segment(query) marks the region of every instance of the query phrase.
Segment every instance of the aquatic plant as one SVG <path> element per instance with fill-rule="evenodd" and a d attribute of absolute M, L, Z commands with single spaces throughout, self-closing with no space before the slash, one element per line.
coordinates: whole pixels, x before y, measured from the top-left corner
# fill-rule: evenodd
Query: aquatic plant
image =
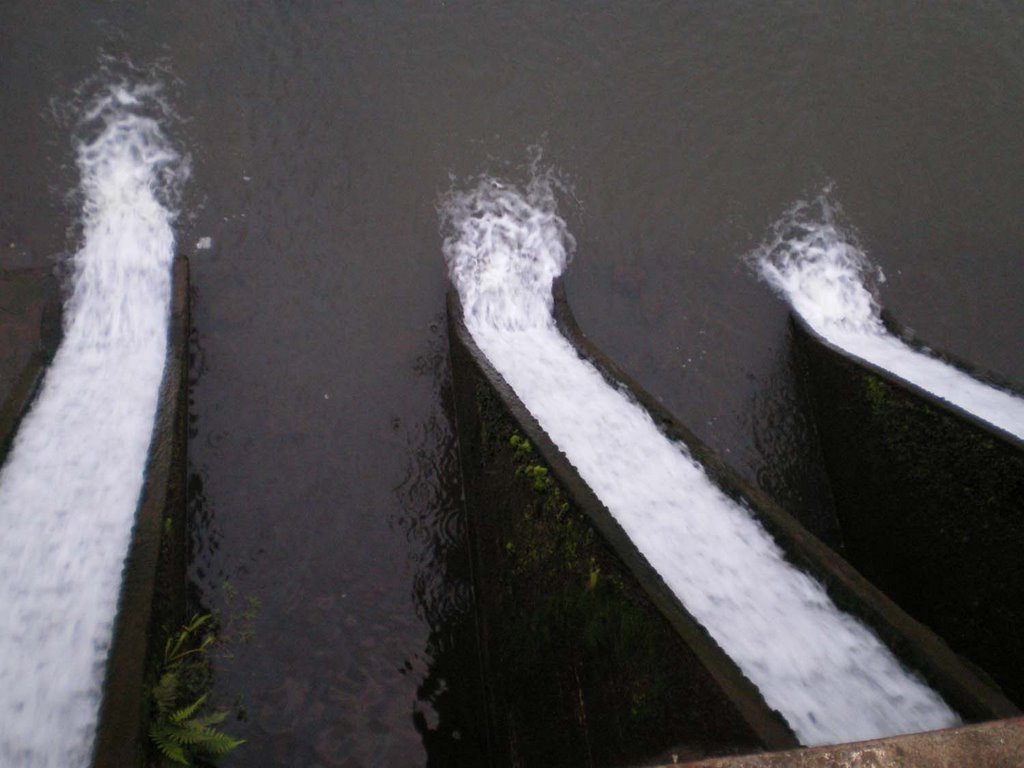
<path fill-rule="evenodd" d="M 200 633 L 212 621 L 209 613 L 194 618 L 166 641 L 160 678 L 152 690 L 152 706 L 149 733 L 151 740 L 164 756 L 177 764 L 189 766 L 211 763 L 240 746 L 245 741 L 236 739 L 216 728 L 229 715 L 226 709 L 203 714 L 209 694 L 210 678 L 206 655 L 216 638 L 212 632 Z"/>

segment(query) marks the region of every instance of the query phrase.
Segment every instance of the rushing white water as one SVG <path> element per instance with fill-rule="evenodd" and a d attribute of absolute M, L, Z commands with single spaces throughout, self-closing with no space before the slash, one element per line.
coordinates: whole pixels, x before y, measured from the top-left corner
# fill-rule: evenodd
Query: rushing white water
<path fill-rule="evenodd" d="M 913 348 L 889 332 L 881 320 L 879 306 L 869 286 L 872 273 L 882 275 L 873 269 L 855 239 L 844 233 L 837 221 L 837 210 L 826 192 L 813 201 L 796 203 L 777 223 L 769 240 L 753 254 L 753 263 L 762 277 L 788 300 L 792 307 L 817 333 L 846 352 L 876 365 L 975 415 L 979 418 L 1024 440 L 1024 399 L 981 381 L 939 359 Z"/>
<path fill-rule="evenodd" d="M 105 665 L 127 549 L 141 487 L 165 360 L 173 248 L 172 215 L 157 197 L 180 164 L 156 121 L 141 114 L 156 96 L 153 87 L 109 88 L 84 117 L 95 138 L 79 145 L 77 155 L 84 201 L 82 246 L 74 257 L 72 293 L 65 309 L 64 337 L 33 406 L 22 423 L 0 477 L 0 764 L 6 768 L 70 768 L 89 765 Z"/>
<path fill-rule="evenodd" d="M 889 650 L 857 620 L 837 609 L 818 582 L 789 565 L 775 542 L 745 508 L 724 494 L 682 447 L 661 434 L 646 411 L 603 378 L 558 331 L 552 316 L 551 281 L 564 269 L 573 246 L 546 179 L 538 177 L 524 193 L 487 179 L 468 191 L 449 193 L 444 206 L 444 251 L 451 278 L 462 299 L 466 323 L 476 343 L 679 598 L 761 691 L 767 702 L 781 712 L 803 744 L 823 744 L 946 727 L 959 721 L 938 695 L 902 667 Z"/>

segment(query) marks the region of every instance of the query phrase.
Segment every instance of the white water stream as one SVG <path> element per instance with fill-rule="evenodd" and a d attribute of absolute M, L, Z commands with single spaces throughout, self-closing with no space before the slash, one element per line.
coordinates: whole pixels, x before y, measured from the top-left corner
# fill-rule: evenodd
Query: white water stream
<path fill-rule="evenodd" d="M 834 743 L 957 725 L 958 718 L 934 691 L 905 669 L 882 643 L 856 619 L 838 610 L 818 582 L 787 564 L 779 547 L 745 508 L 725 495 L 681 446 L 665 438 L 643 408 L 608 383 L 557 330 L 552 315 L 551 281 L 564 270 L 574 243 L 556 209 L 549 181 L 539 176 L 522 192 L 489 179 L 466 191 L 450 193 L 444 202 L 444 251 L 450 276 L 461 296 L 466 323 L 476 343 L 679 598 L 758 687 L 769 704 L 780 711 L 804 745 Z"/>
<path fill-rule="evenodd" d="M 890 333 L 881 320 L 879 306 L 869 287 L 872 269 L 864 253 L 836 222 L 837 212 L 826 191 L 815 201 L 797 203 L 777 223 L 771 238 L 751 256 L 754 265 L 762 277 L 788 301 L 796 312 L 820 335 L 846 352 L 876 365 L 919 387 L 1024 440 L 1024 399 L 981 381 L 937 358 L 915 349 Z"/>
<path fill-rule="evenodd" d="M 111 88 L 88 110 L 83 124 L 93 128 L 93 140 L 81 143 L 77 153 L 84 201 L 82 246 L 73 259 L 73 290 L 66 307 L 64 337 L 31 410 L 23 421 L 0 476 L 0 762 L 4 768 L 77 768 L 89 764 L 122 572 L 142 482 L 165 360 L 172 256 L 174 252 L 173 215 L 158 199 L 158 190 L 171 183 L 180 162 L 154 120 L 141 114 L 157 95 L 154 87 Z"/>

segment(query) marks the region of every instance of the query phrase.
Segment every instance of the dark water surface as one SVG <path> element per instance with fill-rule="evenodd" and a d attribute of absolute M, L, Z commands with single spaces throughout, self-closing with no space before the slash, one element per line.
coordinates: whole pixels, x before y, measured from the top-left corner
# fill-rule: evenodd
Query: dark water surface
<path fill-rule="evenodd" d="M 250 627 L 218 662 L 221 696 L 241 695 L 249 718 L 232 729 L 250 742 L 227 765 L 330 766 L 481 763 L 474 650 L 464 626 L 472 600 L 459 552 L 463 533 L 453 430 L 445 405 L 444 271 L 435 205 L 450 183 L 484 171 L 522 181 L 530 145 L 538 144 L 571 188 L 562 208 L 579 245 L 566 285 L 582 329 L 724 457 L 828 536 L 827 495 L 818 481 L 817 447 L 796 405 L 785 308 L 741 261 L 785 207 L 830 183 L 867 250 L 887 273 L 882 301 L 925 340 L 1021 383 L 1024 379 L 1024 261 L 1024 11 L 1016 3 L 552 3 L 357 3 L 177 0 L 158 2 L 7 2 L 0 11 L 0 265 L 42 266 L 73 245 L 65 193 L 76 183 L 63 108 L 106 55 L 159 69 L 181 119 L 170 131 L 192 152 L 194 176 L 179 228 L 181 250 L 193 257 L 194 303 L 192 498 L 196 522 L 193 575 L 204 604 L 230 614 L 251 597 L 261 602 Z"/>

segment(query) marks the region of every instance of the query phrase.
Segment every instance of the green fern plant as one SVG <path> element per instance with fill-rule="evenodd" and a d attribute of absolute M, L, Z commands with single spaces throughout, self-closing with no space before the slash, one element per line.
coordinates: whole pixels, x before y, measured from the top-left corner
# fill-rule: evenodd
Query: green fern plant
<path fill-rule="evenodd" d="M 211 621 L 211 616 L 207 614 L 195 618 L 166 641 L 160 678 L 152 690 L 152 718 L 148 734 L 160 752 L 171 761 L 186 766 L 197 765 L 196 761 L 213 762 L 240 746 L 245 741 L 232 738 L 216 727 L 227 717 L 228 712 L 223 710 L 210 713 L 202 713 L 209 693 L 203 693 L 196 698 L 196 680 L 206 668 L 205 653 L 215 640 L 213 633 L 206 633 L 197 643 L 196 639 L 201 629 Z"/>

